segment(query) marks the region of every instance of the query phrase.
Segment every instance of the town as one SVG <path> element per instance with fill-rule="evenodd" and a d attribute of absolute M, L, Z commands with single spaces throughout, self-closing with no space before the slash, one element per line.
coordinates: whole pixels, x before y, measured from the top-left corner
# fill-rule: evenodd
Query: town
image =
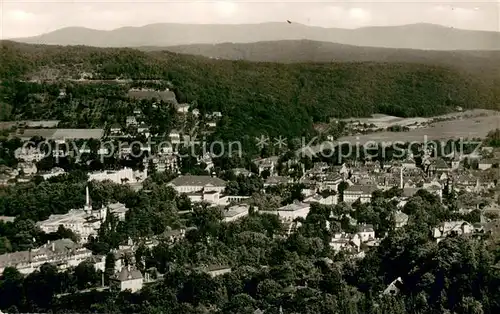
<path fill-rule="evenodd" d="M 23 121 L 4 126 L 12 131 L 10 140 L 19 146 L 13 150 L 13 167 L 2 166 L 1 184 L 8 187 L 34 183 L 39 186 L 67 180 L 75 173 L 87 169 L 80 182 L 85 185 L 85 192 L 75 196 L 83 207 L 59 209 L 34 224 L 35 232 L 59 236 L 43 244 L 36 241 L 27 249 L 8 252 L 14 248 L 5 235 L 0 260 L 0 272 L 13 267 L 26 276 L 38 271 L 47 264 L 55 265 L 59 271 L 70 271 L 83 265 L 90 267 L 103 278 L 85 288 L 139 291 L 145 286 L 168 275 L 168 270 L 160 271 L 158 267 L 145 267 L 150 263 L 133 258 L 143 249 L 154 251 L 158 246 L 182 243 L 189 234 L 202 226 L 191 226 L 197 211 L 207 210 L 221 216 L 218 223 L 233 224 L 249 216 L 277 217 L 280 226 L 274 236 L 290 238 L 319 211 L 327 213 L 322 230 L 328 235 L 331 258 L 340 254 L 353 259 L 363 259 L 368 251 L 376 247 L 387 237 L 390 230 L 397 230 L 416 223 L 412 206 L 422 198 L 432 199 L 452 214 L 438 222 L 427 232 L 437 243 L 451 235 L 478 237 L 498 233 L 499 213 L 498 167 L 500 160 L 499 147 L 482 146 L 479 153 L 441 157 L 425 150 L 418 156 L 408 150 L 403 159 L 363 159 L 357 156 L 336 164 L 334 159 L 299 156 L 292 151 L 282 150 L 280 155 L 263 156 L 249 160 L 229 155 L 215 157 L 205 152 L 181 157 L 181 151 L 191 145 L 192 131 L 202 123 L 206 133 L 215 128 L 222 115 L 219 111 L 206 115 L 207 120 L 199 120 L 200 111 L 188 104 L 177 104 L 171 92 L 140 89 L 130 89 L 130 97 L 149 97 L 153 94 L 174 102 L 166 104 L 176 110 L 176 125 L 183 125 L 182 131 L 172 130 L 162 136 L 173 146 L 142 146 L 138 150 L 122 142 L 146 141 L 156 136 L 144 121 L 144 112 L 134 109 L 122 124 L 101 129 L 58 129 L 58 121 Z M 113 247 L 101 248 L 98 243 L 113 223 L 131 223 L 137 216 L 130 213 L 126 205 L 110 198 L 94 203 L 92 195 L 97 193 L 98 183 L 104 184 L 101 189 L 120 187 L 132 193 L 154 193 L 155 187 L 165 189 L 177 203 L 177 212 L 171 214 L 188 224 L 156 229 L 147 236 L 128 237 Z M 223 275 L 236 266 L 228 264 L 190 265 L 213 276 Z M 14 228 L 27 219 L 22 212 L 12 216 L 2 212 L 0 230 Z M 118 144 L 111 149 L 95 144 L 104 141 Z M 186 120 L 192 120 L 191 129 L 186 126 Z M 379 206 L 385 207 L 381 213 L 376 211 Z M 62 89 L 59 97 L 66 97 Z"/>

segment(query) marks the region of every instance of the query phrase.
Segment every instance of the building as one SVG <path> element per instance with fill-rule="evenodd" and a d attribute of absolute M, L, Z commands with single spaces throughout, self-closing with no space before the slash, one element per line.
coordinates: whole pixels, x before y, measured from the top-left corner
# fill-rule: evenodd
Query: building
<path fill-rule="evenodd" d="M 287 222 L 293 221 L 297 218 L 306 218 L 310 210 L 310 204 L 304 203 L 297 201 L 293 203 L 282 207 L 274 211 L 263 211 L 263 213 L 274 214 L 278 215 L 281 220 Z"/>
<path fill-rule="evenodd" d="M 361 203 L 366 203 L 371 201 L 372 193 L 377 190 L 377 187 L 372 185 L 353 185 L 346 189 L 343 193 L 343 198 L 344 202 L 348 203 L 353 203 L 357 201 L 359 199 Z"/>
<path fill-rule="evenodd" d="M 57 231 L 60 226 L 69 229 L 79 236 L 81 243 L 87 243 L 90 236 L 96 236 L 101 224 L 106 218 L 108 208 L 110 212 L 117 215 L 119 219 L 124 216 L 127 210 L 123 205 L 118 203 L 109 205 L 97 210 L 92 209 L 88 186 L 86 189 L 86 203 L 83 209 L 73 209 L 65 214 L 50 215 L 49 218 L 43 221 L 37 222 L 37 226 L 46 233 L 52 233 Z"/>
<path fill-rule="evenodd" d="M 120 290 L 121 291 L 129 290 L 133 293 L 138 291 L 142 289 L 144 281 L 144 278 L 141 272 L 135 268 L 128 265 L 123 267 L 122 267 L 121 271 L 116 273 L 114 277 L 111 280 L 111 286 Z"/>
<path fill-rule="evenodd" d="M 144 181 L 147 177 L 147 168 L 145 168 L 143 172 L 138 171 L 134 171 L 130 168 L 126 168 L 116 171 L 112 170 L 95 172 L 93 173 L 89 173 L 89 177 L 88 181 L 106 181 L 108 180 L 118 184 L 131 183 L 140 182 Z"/>
<path fill-rule="evenodd" d="M 498 161 L 494 162 L 496 161 L 489 159 L 485 159 L 487 160 L 482 160 L 478 162 L 478 169 L 483 171 L 486 170 L 491 169 L 495 164 L 498 165 Z"/>
<path fill-rule="evenodd" d="M 242 176 L 248 177 L 252 175 L 252 174 L 249 170 L 242 168 L 236 168 L 232 169 L 232 173 L 233 172 L 235 176 L 244 175 Z"/>
<path fill-rule="evenodd" d="M 275 186 L 280 185 L 289 184 L 293 182 L 292 178 L 288 177 L 280 176 L 269 176 L 264 183 L 264 187 Z"/>
<path fill-rule="evenodd" d="M 322 185 L 322 189 L 325 190 L 337 191 L 339 185 L 343 180 L 342 176 L 338 175 L 340 174 L 336 174 L 330 173 L 332 174 L 327 175 L 325 179 L 323 180 Z"/>
<path fill-rule="evenodd" d="M 190 106 L 189 104 L 177 104 L 176 108 L 178 113 L 184 113 L 182 114 L 188 113 Z"/>
<path fill-rule="evenodd" d="M 447 222 L 443 222 L 437 227 L 432 230 L 432 234 L 438 243 L 449 235 L 454 234 L 458 235 L 471 234 L 474 230 L 474 226 L 468 222 L 464 221 L 451 221 Z"/>
<path fill-rule="evenodd" d="M 126 119 L 126 125 L 127 127 L 132 126 L 136 126 L 138 124 L 137 120 L 135 116 L 127 116 Z"/>
<path fill-rule="evenodd" d="M 15 158 L 21 161 L 27 162 L 29 163 L 33 162 L 37 162 L 45 158 L 45 153 L 35 148 L 32 148 L 22 147 L 17 149 L 16 149 L 14 153 Z"/>
<path fill-rule="evenodd" d="M 237 205 L 230 207 L 226 210 L 223 211 L 223 221 L 226 222 L 232 222 L 247 216 L 249 213 L 250 206 L 245 204 L 246 205 Z"/>
<path fill-rule="evenodd" d="M 266 158 L 260 159 L 258 159 L 253 161 L 256 165 L 257 166 L 259 171 L 259 175 L 264 171 L 268 171 L 272 176 L 274 173 L 274 171 L 280 157 L 274 156 Z"/>
<path fill-rule="evenodd" d="M 318 194 L 314 194 L 314 195 L 307 197 L 304 199 L 304 203 L 318 203 L 322 205 L 337 205 L 338 201 L 338 195 L 330 195 L 326 197 L 324 197 Z"/>
<path fill-rule="evenodd" d="M 394 215 L 395 224 L 395 228 L 401 228 L 405 226 L 408 222 L 409 216 L 406 214 L 400 211 L 397 211 Z"/>
<path fill-rule="evenodd" d="M 39 175 L 42 177 L 46 180 L 50 179 L 50 178 L 65 174 L 66 173 L 64 169 L 58 167 L 54 167 L 56 168 L 52 168 L 49 172 L 41 173 L 36 174 Z"/>
<path fill-rule="evenodd" d="M 200 268 L 201 272 L 202 271 L 209 274 L 211 277 L 215 277 L 223 275 L 232 271 L 231 267 L 224 265 L 209 265 L 211 266 Z"/>
<path fill-rule="evenodd" d="M 366 224 L 367 225 L 362 225 L 358 226 L 358 230 L 357 235 L 359 235 L 361 242 L 363 243 L 367 242 L 371 240 L 375 240 L 375 232 L 373 226 L 374 225 L 370 225 Z"/>
<path fill-rule="evenodd" d="M 183 176 L 179 176 L 167 184 L 172 187 L 179 193 L 191 193 L 204 191 L 205 193 L 213 191 L 221 193 L 223 192 L 226 186 L 226 182 L 218 178 L 209 176 L 198 176 L 187 175 Z"/>
<path fill-rule="evenodd" d="M 0 255 L 0 274 L 8 267 L 16 268 L 21 274 L 29 274 L 39 269 L 40 266 L 46 263 L 54 264 L 61 270 L 76 266 L 85 260 L 92 256 L 92 252 L 69 239 L 62 239 L 50 242 L 38 248 L 26 251 L 22 251 Z"/>
<path fill-rule="evenodd" d="M 127 211 L 128 213 L 128 209 L 124 204 L 118 203 L 108 204 L 107 209 L 108 209 L 110 214 L 112 214 L 116 217 L 121 221 L 125 221 L 126 215 Z"/>
<path fill-rule="evenodd" d="M 181 142 L 180 137 L 180 133 L 178 131 L 174 130 L 172 130 L 169 134 L 169 136 L 171 144 L 179 144 Z"/>

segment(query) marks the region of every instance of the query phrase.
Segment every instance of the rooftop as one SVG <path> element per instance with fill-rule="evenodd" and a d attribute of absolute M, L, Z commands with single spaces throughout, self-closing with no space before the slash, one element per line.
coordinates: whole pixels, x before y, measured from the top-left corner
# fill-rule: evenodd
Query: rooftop
<path fill-rule="evenodd" d="M 176 186 L 212 186 L 221 187 L 226 185 L 226 182 L 223 180 L 215 177 L 207 176 L 196 176 L 186 175 L 184 176 L 180 176 L 172 180 L 169 184 Z"/>

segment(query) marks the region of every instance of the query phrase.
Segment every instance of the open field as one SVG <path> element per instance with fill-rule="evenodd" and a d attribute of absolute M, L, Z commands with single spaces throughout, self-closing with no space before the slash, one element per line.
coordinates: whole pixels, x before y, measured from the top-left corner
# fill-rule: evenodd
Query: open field
<path fill-rule="evenodd" d="M 429 118 L 429 122 L 438 119 L 455 119 L 451 120 L 434 122 L 424 127 L 404 132 L 392 132 L 386 131 L 360 135 L 344 136 L 333 142 L 334 146 L 342 142 L 348 142 L 352 144 L 356 144 L 363 145 L 369 142 L 384 142 L 388 143 L 403 142 L 424 142 L 427 138 L 427 141 L 446 141 L 452 139 L 465 139 L 484 138 L 491 131 L 500 127 L 500 112 L 488 110 L 473 110 L 464 112 L 451 114 Z M 321 149 L 321 145 L 317 145 L 312 148 L 312 151 L 317 152 Z M 333 145 L 325 143 L 322 148 L 331 148 Z M 381 116 L 373 118 L 367 118 L 381 120 Z M 402 120 L 410 120 L 414 118 Z"/>

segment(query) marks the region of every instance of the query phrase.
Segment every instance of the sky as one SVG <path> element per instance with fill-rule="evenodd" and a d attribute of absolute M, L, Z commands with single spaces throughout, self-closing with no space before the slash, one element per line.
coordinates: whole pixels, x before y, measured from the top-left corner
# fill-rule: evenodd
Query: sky
<path fill-rule="evenodd" d="M 175 23 L 228 24 L 274 22 L 284 22 L 288 20 L 308 25 L 324 27 L 354 28 L 368 26 L 380 26 L 419 23 L 431 23 L 465 29 L 500 31 L 500 0 L 478 0 L 474 1 L 450 0 L 443 2 L 424 0 L 415 1 L 405 0 L 384 1 L 378 0 L 369 0 L 361 1 L 351 0 L 337 1 L 333 0 L 317 1 L 260 1 L 224 0 L 218 1 L 176 0 L 143 0 L 127 1 L 109 0 L 105 1 L 89 0 L 0 0 L 0 39 L 25 37 L 38 35 L 66 27 L 77 26 L 106 30 L 127 26 L 141 26 L 153 23 Z"/>

